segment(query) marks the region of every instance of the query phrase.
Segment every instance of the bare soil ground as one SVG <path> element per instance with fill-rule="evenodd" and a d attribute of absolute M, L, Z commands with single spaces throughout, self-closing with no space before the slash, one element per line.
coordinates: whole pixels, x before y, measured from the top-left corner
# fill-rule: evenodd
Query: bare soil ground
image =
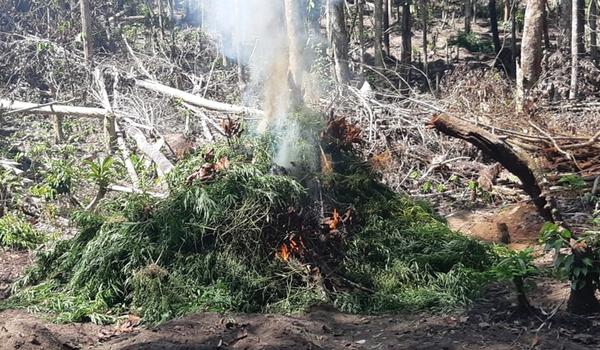
<path fill-rule="evenodd" d="M 0 349 L 62 349 L 143 350 L 228 349 L 432 349 L 599 349 L 600 345 L 595 335 L 600 329 L 600 319 L 576 317 L 559 312 L 544 323 L 544 318 L 523 318 L 513 313 L 507 287 L 498 285 L 489 289 L 484 297 L 467 311 L 441 315 L 423 314 L 376 316 L 347 315 L 324 309 L 316 309 L 306 314 L 297 316 L 287 316 L 256 314 L 231 314 L 199 313 L 152 328 L 136 327 L 123 331 L 123 327 L 99 326 L 84 324 L 57 325 L 24 311 L 11 310 L 0 313 Z M 540 280 L 541 285 L 551 298 L 533 301 L 538 305 L 554 304 L 557 290 L 565 292 L 565 284 Z"/>

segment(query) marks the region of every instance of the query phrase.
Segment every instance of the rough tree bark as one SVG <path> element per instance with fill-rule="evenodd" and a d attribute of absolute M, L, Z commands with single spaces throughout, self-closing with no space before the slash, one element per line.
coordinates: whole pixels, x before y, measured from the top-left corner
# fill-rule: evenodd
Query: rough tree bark
<path fill-rule="evenodd" d="M 357 0 L 358 20 L 358 32 L 359 40 L 360 70 L 360 74 L 363 75 L 365 70 L 365 49 L 364 16 L 364 4 L 365 0 Z"/>
<path fill-rule="evenodd" d="M 342 84 L 346 84 L 350 78 L 350 72 L 348 62 L 348 41 L 349 41 L 345 23 L 344 2 L 335 0 L 328 0 L 328 7 L 331 32 L 331 43 L 333 50 L 335 76 L 337 81 Z"/>
<path fill-rule="evenodd" d="M 466 33 L 470 33 L 471 31 L 472 11 L 472 0 L 465 0 L 464 5 L 465 16 L 464 21 L 465 19 L 464 28 L 464 32 Z"/>
<path fill-rule="evenodd" d="M 591 0 L 590 2 L 589 15 L 588 19 L 590 31 L 590 55 L 593 62 L 597 63 L 598 59 L 597 34 L 598 8 L 598 4 L 597 0 Z"/>
<path fill-rule="evenodd" d="M 531 88 L 537 81 L 541 73 L 541 66 L 543 55 L 542 47 L 544 14 L 545 0 L 528 0 L 526 10 L 521 49 L 521 67 L 523 74 L 525 88 Z"/>
<path fill-rule="evenodd" d="M 497 11 L 497 7 L 496 0 L 488 0 L 488 10 L 490 18 L 490 24 L 493 42 L 495 53 L 499 54 L 502 48 L 502 47 L 499 35 L 498 26 Z"/>
<path fill-rule="evenodd" d="M 571 65 L 571 75 L 569 97 L 570 100 L 576 99 L 577 95 L 578 81 L 579 52 L 578 48 L 578 35 L 577 30 L 579 18 L 579 9 L 577 0 L 572 0 L 571 34 L 571 54 L 572 58 Z"/>
<path fill-rule="evenodd" d="M 411 15 L 410 11 L 411 5 L 411 0 L 407 0 L 403 2 L 402 11 L 402 28 L 401 33 L 402 37 L 401 58 L 401 62 L 409 65 L 412 60 L 412 46 L 411 39 L 412 35 L 411 30 Z"/>
<path fill-rule="evenodd" d="M 386 56 L 391 56 L 390 49 L 390 28 L 389 13 L 391 10 L 389 6 L 389 0 L 383 0 L 382 22 L 383 40 L 383 44 Z"/>
<path fill-rule="evenodd" d="M 82 39 L 85 59 L 89 66 L 93 61 L 93 55 L 94 41 L 92 29 L 92 20 L 91 15 L 90 0 L 80 0 L 81 21 L 82 25 Z"/>
<path fill-rule="evenodd" d="M 304 84 L 304 75 L 306 71 L 306 63 L 304 59 L 305 44 L 304 41 L 306 31 L 304 25 L 304 21 L 306 10 L 306 4 L 304 0 L 284 0 L 285 8 L 285 13 L 289 51 L 289 59 L 290 87 L 293 92 L 293 104 L 301 103 L 303 99 L 302 92 Z"/>
<path fill-rule="evenodd" d="M 560 11 L 559 22 L 560 34 L 558 37 L 558 44 L 559 48 L 566 49 L 570 47 L 572 33 L 571 32 L 572 5 L 572 0 L 560 0 Z"/>
<path fill-rule="evenodd" d="M 382 0 L 374 0 L 374 14 L 373 12 L 374 20 L 374 29 L 375 35 L 374 39 L 375 61 L 375 65 L 378 67 L 384 67 L 384 56 L 382 44 L 383 30 L 382 16 L 383 5 Z"/>
<path fill-rule="evenodd" d="M 585 55 L 585 0 L 576 0 L 577 8 L 577 24 L 572 28 L 577 30 L 577 51 L 579 55 Z"/>
<path fill-rule="evenodd" d="M 429 17 L 428 8 L 429 5 L 428 0 L 422 0 L 422 11 L 421 9 L 423 32 L 422 38 L 423 54 L 423 61 L 424 73 L 428 78 L 428 35 L 427 37 L 428 31 L 428 15 Z"/>

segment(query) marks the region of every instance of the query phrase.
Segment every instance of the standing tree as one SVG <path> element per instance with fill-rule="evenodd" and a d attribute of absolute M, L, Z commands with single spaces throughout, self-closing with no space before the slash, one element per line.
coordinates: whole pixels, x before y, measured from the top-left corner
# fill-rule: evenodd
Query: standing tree
<path fill-rule="evenodd" d="M 543 31 L 545 0 L 528 0 L 526 8 L 521 51 L 521 65 L 524 81 L 524 88 L 531 88 L 541 74 L 541 65 L 543 53 L 542 48 Z"/>
<path fill-rule="evenodd" d="M 470 33 L 471 31 L 472 11 L 473 7 L 472 4 L 472 0 L 465 0 L 464 5 L 465 21 L 464 25 L 464 29 L 465 33 Z"/>
<path fill-rule="evenodd" d="M 560 11 L 559 22 L 560 34 L 558 38 L 558 47 L 565 49 L 570 47 L 571 31 L 572 5 L 572 0 L 560 0 Z"/>
<path fill-rule="evenodd" d="M 302 15 L 305 11 L 304 1 L 292 0 L 285 0 L 285 13 L 289 51 L 288 50 L 289 60 L 289 81 L 293 99 L 293 104 L 298 104 L 302 102 L 302 91 L 304 80 L 304 75 L 306 71 L 306 63 L 304 59 L 304 53 L 305 49 L 304 40 L 305 36 L 304 19 Z"/>
<path fill-rule="evenodd" d="M 576 29 L 577 35 L 577 50 L 579 55 L 585 54 L 585 0 L 576 0 L 577 8 L 577 25 L 572 28 Z"/>
<path fill-rule="evenodd" d="M 344 2 L 336 0 L 328 0 L 328 18 L 331 35 L 330 41 L 333 49 L 335 78 L 338 82 L 343 84 L 347 83 L 350 77 L 350 73 L 348 63 L 348 38 L 345 21 L 344 10 Z"/>
<path fill-rule="evenodd" d="M 405 64 L 410 64 L 412 60 L 412 46 L 411 39 L 412 35 L 411 30 L 411 15 L 410 11 L 411 7 L 411 0 L 404 0 L 402 8 L 402 27 L 401 34 L 402 38 L 401 57 L 401 62 Z"/>
<path fill-rule="evenodd" d="M 374 40 L 375 60 L 375 65 L 378 67 L 384 67 L 384 60 L 382 44 L 383 26 L 382 19 L 383 21 L 383 5 L 382 0 L 374 0 L 374 14 L 373 12 L 374 20 L 374 27 L 375 36 Z"/>
<path fill-rule="evenodd" d="M 389 14 L 391 9 L 390 9 L 388 0 L 383 0 L 383 15 L 382 22 L 383 40 L 384 50 L 386 55 L 389 56 L 391 55 L 390 50 L 390 25 Z"/>
<path fill-rule="evenodd" d="M 579 18 L 579 8 L 577 0 L 572 0 L 572 16 L 571 20 L 572 24 L 571 33 L 572 33 L 571 40 L 571 53 L 572 57 L 571 68 L 571 79 L 570 84 L 569 99 L 573 100 L 577 97 L 578 79 L 579 52 L 578 37 L 577 31 Z"/>
<path fill-rule="evenodd" d="M 85 59 L 88 65 L 91 65 L 93 61 L 93 49 L 94 45 L 92 29 L 92 24 L 90 4 L 89 0 L 80 0 L 81 19 L 82 29 L 82 38 L 84 54 Z"/>
<path fill-rule="evenodd" d="M 598 9 L 598 5 L 597 0 L 591 0 L 590 3 L 588 19 L 590 31 L 590 55 L 593 62 L 597 64 L 598 58 L 597 35 L 597 30 L 598 12 L 597 14 Z"/>
<path fill-rule="evenodd" d="M 364 74 L 365 64 L 365 44 L 364 21 L 364 0 L 357 0 L 356 4 L 358 13 L 358 31 L 359 43 L 360 67 L 359 71 L 362 76 Z"/>
<path fill-rule="evenodd" d="M 429 17 L 428 8 L 428 0 L 422 0 L 422 11 L 421 9 L 423 32 L 422 38 L 423 54 L 423 60 L 424 72 L 427 77 L 428 75 L 428 38 L 427 34 L 428 30 L 428 15 Z"/>

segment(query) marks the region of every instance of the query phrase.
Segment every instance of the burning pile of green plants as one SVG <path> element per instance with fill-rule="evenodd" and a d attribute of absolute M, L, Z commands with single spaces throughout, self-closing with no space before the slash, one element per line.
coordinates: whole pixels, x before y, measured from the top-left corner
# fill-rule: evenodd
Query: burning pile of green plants
<path fill-rule="evenodd" d="M 307 141 L 291 162 L 292 168 L 283 168 L 274 163 L 277 146 L 286 135 L 275 132 L 258 136 L 241 134 L 237 125 L 227 139 L 204 148 L 180 163 L 168 177 L 170 197 L 158 201 L 146 195 L 131 195 L 104 202 L 96 213 L 80 212 L 73 217 L 81 230 L 73 239 L 58 242 L 39 253 L 35 264 L 18 284 L 11 303 L 55 314 L 59 321 L 113 322 L 117 316 L 133 312 L 149 323 L 157 323 L 195 311 L 218 311 L 294 313 L 317 304 L 329 304 L 343 312 L 363 313 L 402 312 L 427 308 L 446 309 L 469 302 L 491 276 L 490 268 L 496 258 L 489 247 L 453 232 L 425 205 L 393 192 L 379 182 L 370 167 L 356 156 L 353 149 L 360 140 L 360 130 L 343 118 L 331 118 L 327 121 L 302 113 L 299 139 Z"/>

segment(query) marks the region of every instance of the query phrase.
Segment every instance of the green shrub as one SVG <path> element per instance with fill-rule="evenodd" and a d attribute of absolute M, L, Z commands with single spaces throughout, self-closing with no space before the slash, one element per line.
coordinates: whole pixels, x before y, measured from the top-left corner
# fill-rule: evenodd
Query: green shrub
<path fill-rule="evenodd" d="M 480 52 L 489 54 L 494 53 L 493 43 L 487 39 L 483 38 L 479 35 L 473 32 L 465 33 L 467 32 L 460 32 L 457 36 L 450 39 L 449 42 L 450 45 L 455 45 L 466 49 L 472 52 Z"/>
<path fill-rule="evenodd" d="M 12 214 L 8 214 L 0 218 L 0 246 L 18 249 L 31 249 L 35 248 L 46 240 L 46 237 L 42 234 L 34 230 L 29 223 L 20 217 Z"/>

